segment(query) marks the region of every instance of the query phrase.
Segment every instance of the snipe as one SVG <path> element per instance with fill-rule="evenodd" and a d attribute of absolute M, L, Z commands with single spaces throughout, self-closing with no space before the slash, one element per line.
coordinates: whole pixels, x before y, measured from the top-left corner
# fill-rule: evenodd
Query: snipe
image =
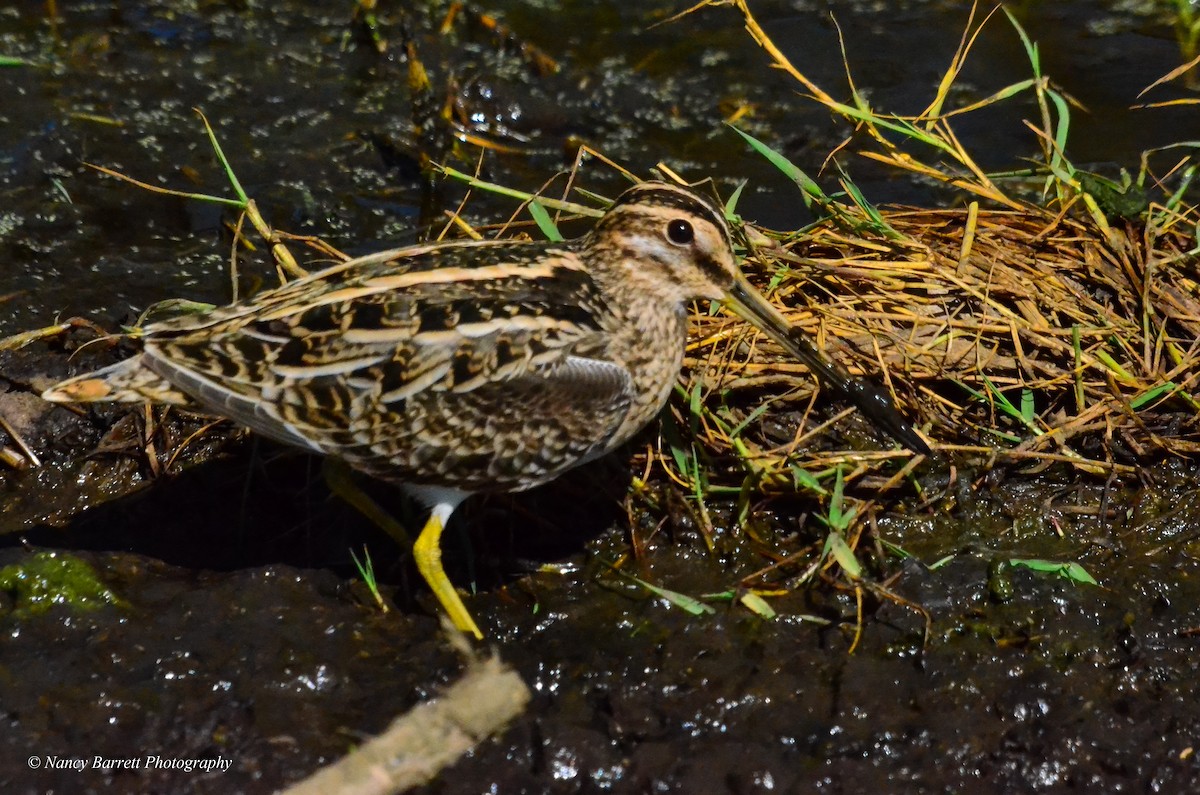
<path fill-rule="evenodd" d="M 448 517 L 467 496 L 482 491 L 518 491 L 540 485 L 623 444 L 661 410 L 680 370 L 687 334 L 687 306 L 692 299 L 717 299 L 770 335 L 900 442 L 922 453 L 929 449 L 882 392 L 831 364 L 749 285 L 737 267 L 729 228 L 720 208 L 690 191 L 658 181 L 627 189 L 586 236 L 566 243 L 456 242 L 414 246 L 352 259 L 234 305 L 147 325 L 140 356 L 57 385 L 43 395 L 48 401 L 149 401 L 196 407 L 234 419 L 275 440 L 338 458 L 371 475 L 398 483 L 432 510 L 414 549 L 416 565 L 457 627 L 483 637 L 441 566 L 439 539 Z"/>

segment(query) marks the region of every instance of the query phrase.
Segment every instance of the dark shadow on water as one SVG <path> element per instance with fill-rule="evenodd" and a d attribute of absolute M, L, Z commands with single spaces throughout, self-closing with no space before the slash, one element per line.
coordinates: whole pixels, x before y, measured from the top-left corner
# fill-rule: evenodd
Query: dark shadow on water
<path fill-rule="evenodd" d="M 347 579 L 359 577 L 349 551 L 361 557 L 366 546 L 379 579 L 412 594 L 408 585 L 417 581 L 408 550 L 330 491 L 322 475 L 321 459 L 251 441 L 233 455 L 190 468 L 179 475 L 161 478 L 140 492 L 87 510 L 64 528 L 40 527 L 9 538 L 10 542 L 74 550 L 131 552 L 185 568 L 230 571 L 280 563 L 302 568 L 328 568 Z M 555 482 L 524 493 L 477 495 L 466 501 L 452 519 L 442 541 L 445 569 L 458 586 L 484 591 L 507 583 L 542 564 L 576 554 L 590 540 L 625 520 L 622 502 L 632 476 L 619 453 L 570 472 Z M 419 533 L 427 513 L 395 485 L 360 476 L 356 481 L 373 500 L 399 520 L 413 539 Z"/>

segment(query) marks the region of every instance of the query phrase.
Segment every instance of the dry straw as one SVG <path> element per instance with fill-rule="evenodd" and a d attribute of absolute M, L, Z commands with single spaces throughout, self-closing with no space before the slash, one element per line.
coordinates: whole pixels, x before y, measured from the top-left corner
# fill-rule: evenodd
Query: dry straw
<path fill-rule="evenodd" d="M 816 101 L 854 125 L 859 154 L 966 192 L 967 207 L 944 210 L 872 207 L 843 176 L 844 199 L 831 198 L 800 170 L 747 134 L 745 139 L 795 180 L 806 201 L 826 218 L 803 233 L 758 233 L 748 264 L 789 317 L 853 372 L 882 373 L 899 404 L 941 452 L 1045 466 L 1062 462 L 1092 473 L 1128 472 L 1150 459 L 1200 453 L 1197 382 L 1200 371 L 1200 260 L 1196 237 L 1200 213 L 1181 201 L 1195 171 L 1193 142 L 1156 153 L 1182 152 L 1160 178 L 1151 173 L 1149 154 L 1135 183 L 1125 190 L 1075 169 L 1065 156 L 1071 102 L 1041 72 L 1037 49 L 1011 17 L 1028 53 L 1035 76 L 964 108 L 945 110 L 948 92 L 981 27 L 972 21 L 928 109 L 914 117 L 874 112 L 849 78 L 850 102 L 840 103 L 795 69 L 740 0 L 734 3 L 756 43 Z M 678 409 L 677 419 L 701 428 L 709 462 L 750 473 L 761 485 L 794 487 L 797 472 L 850 463 L 856 476 L 895 470 L 881 465 L 897 454 L 864 453 L 879 441 L 854 438 L 854 423 L 841 423 L 842 434 L 818 434 L 827 413 L 811 412 L 811 386 L 804 386 L 773 344 L 722 316 L 703 315 L 701 340 L 691 350 L 690 410 Z M 976 164 L 952 131 L 955 116 L 1019 96 L 1032 96 L 1039 122 L 1029 124 L 1042 148 L 1043 201 L 1014 198 Z M 778 418 L 790 408 L 804 418 L 788 439 Z M 1144 198 L 1130 219 L 1118 218 L 1113 205 Z M 746 424 L 751 409 L 765 398 L 773 403 L 769 412 Z M 896 485 L 895 476 L 876 485 Z"/>

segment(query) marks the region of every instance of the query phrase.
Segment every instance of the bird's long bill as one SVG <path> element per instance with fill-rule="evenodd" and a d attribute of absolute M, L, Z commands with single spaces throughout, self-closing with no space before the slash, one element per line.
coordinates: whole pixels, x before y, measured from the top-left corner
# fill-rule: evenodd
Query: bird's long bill
<path fill-rule="evenodd" d="M 776 308 L 770 304 L 739 272 L 724 304 L 771 337 L 815 374 L 821 382 L 858 408 L 881 430 L 903 445 L 916 452 L 927 454 L 931 452 L 926 442 L 919 436 L 893 403 L 888 394 L 865 379 L 855 379 L 839 365 L 828 359 L 800 329 L 793 328 Z"/>

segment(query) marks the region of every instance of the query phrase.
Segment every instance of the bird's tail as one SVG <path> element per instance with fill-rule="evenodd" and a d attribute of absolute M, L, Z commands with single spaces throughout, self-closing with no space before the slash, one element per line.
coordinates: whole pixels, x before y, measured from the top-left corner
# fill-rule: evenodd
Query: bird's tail
<path fill-rule="evenodd" d="M 135 402 L 148 401 L 186 407 L 194 402 L 190 398 L 147 366 L 145 356 L 139 355 L 94 372 L 68 379 L 44 391 L 41 398 L 50 402 L 63 403 L 108 402 Z"/>

